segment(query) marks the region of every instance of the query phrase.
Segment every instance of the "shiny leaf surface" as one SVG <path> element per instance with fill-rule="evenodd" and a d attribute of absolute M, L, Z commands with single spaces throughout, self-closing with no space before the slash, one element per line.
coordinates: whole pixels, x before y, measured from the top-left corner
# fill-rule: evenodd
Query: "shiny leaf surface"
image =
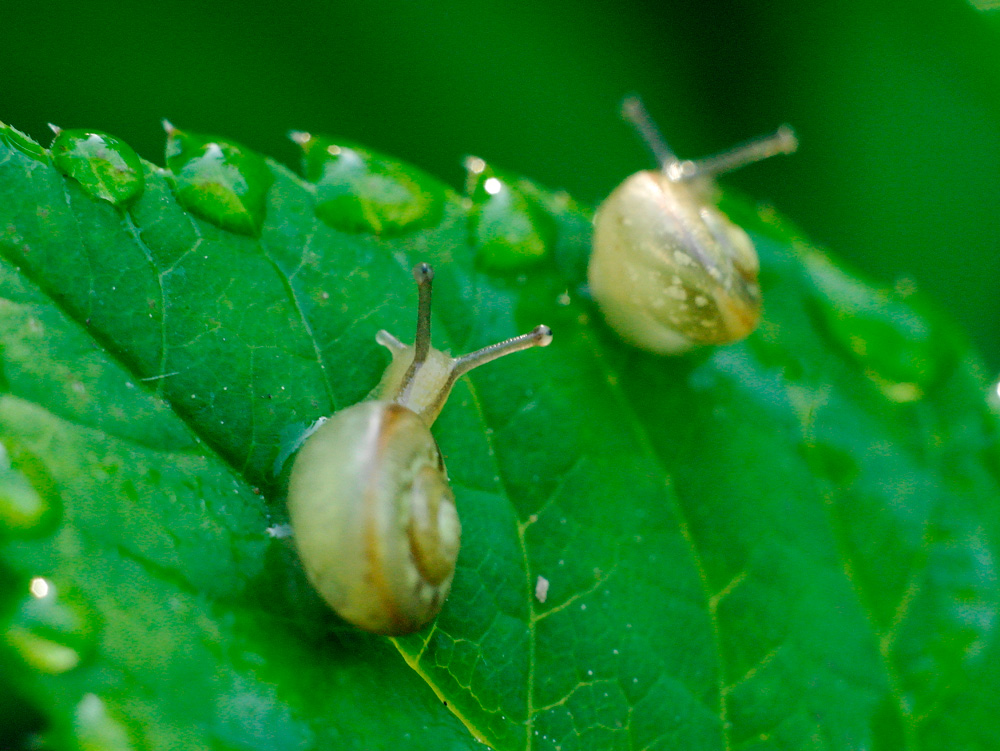
<path fill-rule="evenodd" d="M 643 354 L 616 340 L 583 290 L 590 215 L 565 197 L 537 190 L 554 228 L 552 255 L 517 277 L 484 272 L 469 241 L 469 207 L 448 190 L 440 221 L 397 238 L 339 231 L 317 218 L 313 188 L 284 167 L 267 161 L 259 235 L 190 214 L 162 170 L 145 164 L 146 191 L 124 212 L 92 197 L 12 136 L 0 139 L 0 439 L 9 461 L 0 467 L 0 684 L 12 699 L 1 717 L 22 746 L 40 734 L 50 748 L 477 748 L 477 738 L 498 749 L 989 749 L 1000 692 L 997 560 L 1000 532 L 997 426 L 975 358 L 937 314 L 854 279 L 791 232 L 735 205 L 761 250 L 765 313 L 761 329 L 742 343 L 671 360 Z M 415 294 L 409 270 L 419 260 L 435 265 L 435 345 L 464 352 L 545 323 L 556 333 L 552 346 L 488 365 L 460 382 L 433 429 L 448 465 L 464 529 L 452 595 L 432 627 L 393 641 L 360 633 L 339 621 L 308 586 L 289 541 L 275 534 L 285 520 L 281 464 L 305 426 L 366 396 L 388 361 L 373 335 L 382 327 L 411 340 Z"/>

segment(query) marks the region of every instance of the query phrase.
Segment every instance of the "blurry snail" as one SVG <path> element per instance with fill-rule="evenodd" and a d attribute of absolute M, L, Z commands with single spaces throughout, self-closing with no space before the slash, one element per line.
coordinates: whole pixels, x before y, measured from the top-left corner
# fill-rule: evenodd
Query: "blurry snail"
<path fill-rule="evenodd" d="M 429 429 L 457 379 L 474 367 L 515 351 L 551 343 L 551 330 L 540 325 L 531 332 L 456 358 L 430 346 L 431 267 L 425 263 L 413 269 L 419 292 L 416 341 L 409 347 L 384 330 L 377 333 L 376 341 L 390 349 L 393 359 L 370 398 L 334 414 L 307 438 L 293 465 L 289 482 L 288 507 L 296 544 L 309 579 L 329 605 L 344 619 L 371 632 L 396 635 L 414 632 L 437 615 L 449 591 L 459 548 L 460 525 L 441 454 Z"/>
<path fill-rule="evenodd" d="M 794 152 L 798 144 L 791 128 L 784 126 L 771 136 L 758 139 L 718 155 L 697 161 L 679 160 L 667 146 L 638 98 L 630 97 L 623 102 L 623 116 L 633 124 L 662 166 L 659 171 L 641 171 L 627 178 L 600 206 L 594 220 L 593 249 L 589 264 L 588 277 L 591 291 L 610 326 L 633 345 L 660 354 L 677 354 L 701 344 L 720 344 L 743 339 L 755 329 L 760 318 L 761 298 L 757 278 L 760 262 L 749 236 L 718 209 L 713 176 L 777 154 Z"/>

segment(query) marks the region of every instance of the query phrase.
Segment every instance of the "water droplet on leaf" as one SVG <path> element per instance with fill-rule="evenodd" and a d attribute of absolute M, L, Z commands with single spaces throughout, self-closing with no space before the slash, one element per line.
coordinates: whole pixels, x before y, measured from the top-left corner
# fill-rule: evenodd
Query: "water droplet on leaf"
<path fill-rule="evenodd" d="M 476 263 L 487 270 L 505 272 L 516 271 L 542 261 L 549 255 L 555 239 L 555 224 L 553 219 L 537 200 L 529 194 L 527 181 L 507 176 L 489 167 L 481 158 L 470 157 L 466 160 L 467 176 L 467 190 L 472 202 L 469 220 L 470 241 L 477 250 Z"/>
<path fill-rule="evenodd" d="M 945 344 L 938 341 L 926 320 L 891 291 L 875 289 L 847 275 L 822 254 L 810 251 L 802 257 L 814 285 L 815 297 L 827 328 L 832 337 L 864 367 L 867 375 L 874 380 L 889 399 L 900 403 L 920 399 L 941 371 L 939 361 L 945 356 Z"/>
<path fill-rule="evenodd" d="M 328 418 L 321 416 L 311 424 L 295 422 L 286 426 L 280 430 L 278 452 L 272 465 L 271 473 L 274 478 L 287 477 L 287 473 L 291 468 L 291 459 L 310 436 L 314 433 L 326 422 Z"/>
<path fill-rule="evenodd" d="M 83 654 L 92 644 L 94 632 L 81 604 L 61 596 L 52 580 L 39 576 L 32 579 L 27 585 L 20 604 L 15 611 L 3 636 L 7 644 L 16 651 L 24 662 L 36 671 L 56 675 L 71 670 L 79 665 Z"/>
<path fill-rule="evenodd" d="M 55 127 L 56 136 L 50 148 L 54 165 L 65 175 L 74 179 L 93 197 L 119 205 L 135 200 L 142 194 L 144 186 L 143 170 L 139 157 L 131 147 L 123 141 L 106 133 L 81 130 L 61 130 Z"/>
<path fill-rule="evenodd" d="M 5 444 L 0 443 L 0 536 L 5 534 L 20 536 L 35 534 L 51 527 L 50 522 L 54 522 L 61 507 L 58 500 L 58 493 L 42 464 L 33 456 L 23 451 L 17 452 L 18 467 L 14 467 Z"/>
<path fill-rule="evenodd" d="M 105 702 L 95 694 L 85 694 L 74 710 L 73 727 L 79 751 L 133 751 L 134 747 L 124 724 L 110 713 Z"/>
<path fill-rule="evenodd" d="M 273 176 L 263 158 L 247 148 L 232 142 L 181 131 L 165 122 L 168 137 L 166 151 L 166 164 L 174 174 L 174 189 L 178 202 L 186 209 L 221 228 L 240 234 L 255 236 L 259 235 L 265 216 L 267 193 L 273 181 Z"/>
<path fill-rule="evenodd" d="M 80 663 L 80 657 L 76 650 L 21 627 L 11 626 L 6 633 L 6 640 L 9 646 L 15 650 L 29 667 L 39 672 L 55 675 L 61 674 L 73 669 Z"/>
<path fill-rule="evenodd" d="M 989 387 L 987 393 L 987 403 L 990 409 L 995 416 L 1000 417 L 1000 378 L 992 382 Z"/>
<path fill-rule="evenodd" d="M 3 466 L 5 455 L 0 446 L 0 532 L 15 534 L 22 534 L 36 528 L 45 517 L 50 506 L 21 472 L 8 466 Z"/>
<path fill-rule="evenodd" d="M 329 226 L 344 232 L 394 235 L 436 225 L 441 219 L 444 203 L 444 192 L 438 182 L 420 170 L 373 151 L 351 144 L 296 131 L 290 137 L 303 148 L 303 169 L 306 179 L 316 185 L 316 215 Z"/>
<path fill-rule="evenodd" d="M 48 157 L 46 150 L 27 136 L 16 129 L 1 122 L 0 123 L 0 143 L 6 146 L 14 149 L 31 158 L 41 162 L 48 162 Z"/>

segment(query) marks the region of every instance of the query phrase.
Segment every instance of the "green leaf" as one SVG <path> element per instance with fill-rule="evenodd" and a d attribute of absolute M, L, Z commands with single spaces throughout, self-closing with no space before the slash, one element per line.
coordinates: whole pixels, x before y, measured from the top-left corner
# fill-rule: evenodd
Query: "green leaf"
<path fill-rule="evenodd" d="M 257 236 L 264 218 L 267 192 L 273 179 L 262 157 L 241 145 L 208 136 L 183 132 L 164 122 L 167 133 L 166 160 L 167 166 L 173 173 L 177 200 L 185 208 L 204 219 L 233 232 Z"/>
<path fill-rule="evenodd" d="M 468 191 L 472 206 L 470 221 L 470 241 L 477 250 L 477 261 L 482 268 L 499 272 L 520 271 L 543 260 L 551 250 L 555 228 L 552 219 L 531 193 L 538 191 L 531 183 L 498 172 L 476 156 L 466 159 Z"/>
<path fill-rule="evenodd" d="M 363 232 L 392 235 L 433 225 L 440 221 L 444 197 L 443 186 L 425 173 L 367 149 L 300 132 L 293 132 L 290 136 L 303 150 L 302 166 L 305 177 L 315 185 L 316 197 L 315 212 L 318 217 L 335 229 L 347 232 Z"/>
<path fill-rule="evenodd" d="M 94 197 L 116 204 L 125 203 L 135 199 L 143 190 L 142 166 L 139 157 L 131 147 L 115 137 L 105 133 L 74 130 L 65 131 L 57 128 L 55 138 L 50 148 L 55 166 L 67 176 L 77 180 L 84 189 Z"/>
<path fill-rule="evenodd" d="M 146 163 L 144 194 L 124 208 L 94 198 L 54 169 L 45 153 L 9 129 L 0 138 L 0 433 L 7 459 L 0 471 L 0 686 L 11 699 L 0 711 L 11 743 L 61 749 L 477 748 L 477 738 L 498 749 L 988 749 L 994 741 L 1000 692 L 998 428 L 975 357 L 935 312 L 852 278 L 786 227 L 763 220 L 737 200 L 729 211 L 753 232 L 761 254 L 765 322 L 748 341 L 674 360 L 647 355 L 623 345 L 606 327 L 583 289 L 590 215 L 567 198 L 535 187 L 533 198 L 555 227 L 553 252 L 518 276 L 485 274 L 469 241 L 474 212 L 444 185 L 440 221 L 408 223 L 381 235 L 337 230 L 316 217 L 315 187 L 270 161 L 259 225 L 206 221 L 193 200 L 199 188 Z M 366 396 L 389 359 L 373 340 L 378 328 L 410 341 L 416 302 L 409 270 L 417 260 L 435 264 L 435 346 L 465 352 L 546 323 L 555 331 L 554 345 L 493 363 L 460 382 L 433 429 L 445 456 L 463 524 L 463 543 L 451 596 L 435 623 L 411 637 L 388 639 L 359 633 L 328 611 L 306 581 L 289 540 L 271 534 L 285 521 L 281 465 L 307 425 Z"/>

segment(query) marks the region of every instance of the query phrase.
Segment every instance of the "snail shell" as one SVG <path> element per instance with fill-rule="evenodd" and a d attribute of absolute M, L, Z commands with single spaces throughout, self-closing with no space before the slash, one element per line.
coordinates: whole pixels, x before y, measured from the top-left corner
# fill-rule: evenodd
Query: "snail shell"
<path fill-rule="evenodd" d="M 779 153 L 789 153 L 797 147 L 794 135 L 786 126 L 770 137 L 753 141 L 726 153 L 696 162 L 678 160 L 669 150 L 638 100 L 630 97 L 622 107 L 626 118 L 631 119 L 661 162 L 662 170 L 638 172 L 625 180 L 600 206 L 594 218 L 593 248 L 588 270 L 589 287 L 609 325 L 634 346 L 660 354 L 678 354 L 698 345 L 721 344 L 745 338 L 757 327 L 761 310 L 761 295 L 757 280 L 760 265 L 750 237 L 717 208 L 717 193 L 712 176 Z"/>
<path fill-rule="evenodd" d="M 441 454 L 425 422 L 407 407 L 380 400 L 356 404 L 330 417 L 303 446 L 290 479 L 289 508 L 298 549 L 313 585 L 343 618 L 370 631 L 387 634 L 412 632 L 435 616 L 449 591 L 459 548 L 460 524 Z"/>
<path fill-rule="evenodd" d="M 326 601 L 343 619 L 374 633 L 397 635 L 414 632 L 437 615 L 450 590 L 460 544 L 460 523 L 441 453 L 429 429 L 458 377 L 475 367 L 512 352 L 534 346 L 546 346 L 551 340 L 551 331 L 543 325 L 526 334 L 457 358 L 430 347 L 430 301 L 432 269 L 423 263 L 414 270 L 420 293 L 416 342 L 410 347 L 382 330 L 376 340 L 390 349 L 394 358 L 370 400 L 340 410 L 309 435 L 295 459 L 289 481 L 288 508 L 296 545 L 309 580 Z"/>

